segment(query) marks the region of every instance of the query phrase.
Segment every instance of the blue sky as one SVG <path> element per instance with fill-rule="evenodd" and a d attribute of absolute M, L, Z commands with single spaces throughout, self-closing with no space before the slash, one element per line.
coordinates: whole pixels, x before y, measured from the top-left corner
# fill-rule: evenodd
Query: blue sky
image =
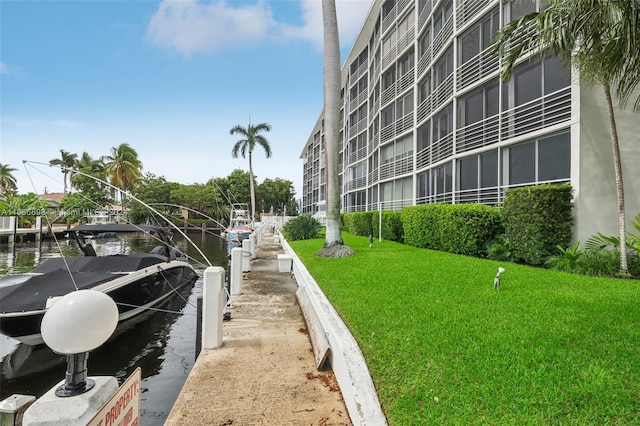
<path fill-rule="evenodd" d="M 272 125 L 272 132 L 265 133 L 274 155 L 267 160 L 261 147 L 254 152 L 254 171 L 260 183 L 266 178 L 281 178 L 293 181 L 298 197 L 302 195 L 302 162 L 299 157 L 322 108 L 322 21 L 320 0 L 238 1 L 173 0 L 169 1 L 133 0 L 34 1 L 0 0 L 0 162 L 15 167 L 19 192 L 62 192 L 62 174 L 56 169 L 35 165 L 25 167 L 23 161 L 46 163 L 59 156 L 60 148 L 80 155 L 85 151 L 95 158 L 110 154 L 110 148 L 126 142 L 136 149 L 143 164 L 144 170 L 183 184 L 202 183 L 213 177 L 224 177 L 237 168 L 248 170 L 248 160 L 231 158 L 231 149 L 238 136 L 228 134 L 233 125 L 265 122 Z M 343 57 L 347 54 L 371 6 L 371 0 L 336 0 Z"/>

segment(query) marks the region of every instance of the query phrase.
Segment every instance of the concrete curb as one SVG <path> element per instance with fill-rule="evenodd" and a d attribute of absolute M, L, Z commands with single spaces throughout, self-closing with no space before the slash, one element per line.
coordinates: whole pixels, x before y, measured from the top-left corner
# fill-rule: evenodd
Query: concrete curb
<path fill-rule="evenodd" d="M 326 334 L 330 347 L 329 359 L 340 388 L 352 422 L 356 425 L 382 426 L 388 424 L 379 402 L 376 390 L 372 380 L 364 357 L 356 341 L 339 315 L 324 294 L 316 282 L 282 235 L 280 235 L 280 241 L 283 249 L 292 259 L 292 271 L 299 287 L 303 287 L 306 291 L 322 328 Z"/>

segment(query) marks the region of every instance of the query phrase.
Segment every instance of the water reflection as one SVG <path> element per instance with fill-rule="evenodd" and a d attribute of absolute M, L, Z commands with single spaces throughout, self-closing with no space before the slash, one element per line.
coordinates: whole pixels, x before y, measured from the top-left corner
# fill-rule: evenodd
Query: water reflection
<path fill-rule="evenodd" d="M 180 297 L 172 297 L 162 308 L 167 312 L 151 312 L 124 327 L 103 346 L 90 353 L 88 361 L 89 376 L 114 375 L 120 383 L 138 367 L 142 369 L 141 421 L 143 425 L 163 424 L 194 362 L 196 319 L 196 300 L 202 293 L 202 282 L 200 278 L 193 286 L 183 289 Z M 40 396 L 64 378 L 66 366 L 66 358 L 56 354 L 44 345 L 33 347 L 0 335 L 0 400 L 16 393 Z M 48 240 L 38 245 L 32 243 L 0 244 L 0 273 L 22 273 L 30 271 L 46 258 L 60 255 L 56 243 Z M 226 242 L 217 235 L 199 232 L 188 235 L 214 265 L 227 267 L 227 255 Z M 158 243 L 146 237 L 138 236 L 105 241 L 109 251 L 122 248 L 131 251 L 142 251 L 149 250 Z M 174 233 L 174 242 L 190 256 L 197 271 L 201 274 L 207 264 L 195 248 L 191 247 L 181 235 Z M 78 250 L 74 243 L 63 240 L 60 247 L 67 254 L 77 254 Z"/>

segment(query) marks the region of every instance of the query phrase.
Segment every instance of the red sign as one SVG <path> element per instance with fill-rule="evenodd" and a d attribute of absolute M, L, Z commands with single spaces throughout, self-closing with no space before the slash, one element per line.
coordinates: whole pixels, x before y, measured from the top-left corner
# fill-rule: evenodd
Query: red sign
<path fill-rule="evenodd" d="M 88 424 L 90 426 L 139 426 L 140 422 L 140 396 L 141 370 L 139 366 L 119 388 L 115 394 L 108 400 Z"/>

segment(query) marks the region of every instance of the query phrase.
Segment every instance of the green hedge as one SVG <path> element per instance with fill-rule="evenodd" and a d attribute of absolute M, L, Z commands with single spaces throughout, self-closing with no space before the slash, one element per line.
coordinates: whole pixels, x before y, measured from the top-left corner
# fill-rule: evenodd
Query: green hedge
<path fill-rule="evenodd" d="M 379 231 L 381 228 L 382 240 L 400 242 L 401 244 L 404 240 L 404 235 L 402 221 L 401 212 L 397 211 L 382 211 L 380 219 L 380 212 L 375 212 L 372 216 L 372 221 L 373 235 L 375 238 L 379 238 Z"/>
<path fill-rule="evenodd" d="M 515 260 L 532 265 L 542 265 L 549 256 L 556 254 L 556 246 L 568 247 L 572 238 L 572 187 L 566 183 L 561 185 L 544 185 L 525 187 L 507 190 L 503 207 L 503 220 L 506 237 L 510 242 Z"/>
<path fill-rule="evenodd" d="M 372 217 L 375 213 L 377 217 L 377 212 L 367 211 L 369 212 L 356 212 L 343 214 L 342 218 L 345 230 L 350 233 L 361 236 L 367 236 L 367 237 L 373 233 L 372 224 Z"/>
<path fill-rule="evenodd" d="M 435 204 L 431 205 L 410 206 L 403 209 L 402 216 L 405 244 L 425 248 L 478 257 L 484 257 L 486 243 L 503 231 L 500 211 L 494 207 L 478 204 Z"/>

